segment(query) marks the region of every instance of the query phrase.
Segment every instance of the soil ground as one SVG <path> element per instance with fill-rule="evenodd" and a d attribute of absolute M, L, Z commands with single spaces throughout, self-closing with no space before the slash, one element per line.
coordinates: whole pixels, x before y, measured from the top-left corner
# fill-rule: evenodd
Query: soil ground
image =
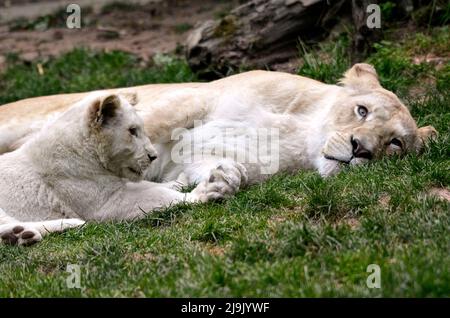
<path fill-rule="evenodd" d="M 68 29 L 65 23 L 68 15 L 65 9 L 67 1 L 41 1 L 23 0 L 11 2 L 0 0 L 0 66 L 5 63 L 5 56 L 12 53 L 16 54 L 25 61 L 31 61 L 39 58 L 43 59 L 70 51 L 75 48 L 84 47 L 99 50 L 120 50 L 135 54 L 145 60 L 157 53 L 171 53 L 181 49 L 181 45 L 185 42 L 191 28 L 198 22 L 219 17 L 228 12 L 238 1 L 221 1 L 205 0 L 201 1 L 175 0 L 139 0 L 119 2 L 108 0 L 96 1 L 93 6 L 92 1 L 78 0 L 81 7 L 82 29 Z"/>

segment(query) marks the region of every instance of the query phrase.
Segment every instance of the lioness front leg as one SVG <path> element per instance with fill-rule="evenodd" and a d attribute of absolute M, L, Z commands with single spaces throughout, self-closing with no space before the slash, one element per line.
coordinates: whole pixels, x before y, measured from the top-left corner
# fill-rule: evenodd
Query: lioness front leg
<path fill-rule="evenodd" d="M 230 197 L 239 191 L 239 189 L 247 185 L 248 181 L 248 173 L 246 168 L 241 164 L 233 160 L 226 158 L 221 158 L 217 160 L 211 160 L 197 163 L 186 166 L 184 172 L 189 183 L 194 184 L 205 187 L 205 191 L 207 194 L 208 200 L 215 200 Z"/>

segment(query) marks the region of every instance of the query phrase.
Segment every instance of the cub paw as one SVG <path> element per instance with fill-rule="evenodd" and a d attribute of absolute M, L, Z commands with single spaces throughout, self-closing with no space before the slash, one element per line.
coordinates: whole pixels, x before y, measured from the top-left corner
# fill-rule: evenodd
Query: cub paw
<path fill-rule="evenodd" d="M 171 189 L 178 191 L 182 191 L 184 187 L 190 186 L 189 185 L 188 178 L 184 172 L 182 172 L 175 181 L 172 181 L 164 183 L 164 185 Z"/>
<path fill-rule="evenodd" d="M 12 225 L 3 226 L 3 227 L 0 231 L 0 238 L 3 243 L 10 245 L 17 245 L 22 246 L 22 245 L 26 246 L 34 244 L 42 240 L 42 235 L 34 228 L 24 225 L 18 224 Z"/>

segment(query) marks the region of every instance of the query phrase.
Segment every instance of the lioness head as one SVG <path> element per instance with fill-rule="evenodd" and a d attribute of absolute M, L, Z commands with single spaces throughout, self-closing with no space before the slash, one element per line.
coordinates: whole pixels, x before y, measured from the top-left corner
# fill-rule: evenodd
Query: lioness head
<path fill-rule="evenodd" d="M 149 139 L 144 132 L 143 121 L 138 115 L 128 100 L 134 100 L 134 97 L 130 99 L 129 96 L 121 95 L 107 94 L 90 100 L 87 111 L 87 121 L 91 138 L 93 138 L 93 144 L 96 145 L 99 159 L 104 167 L 115 175 L 135 181 L 141 180 L 145 171 L 149 166 L 152 161 L 156 159 L 156 151 L 151 144 Z"/>
<path fill-rule="evenodd" d="M 331 108 L 331 112 L 326 124 L 328 132 L 322 152 L 325 159 L 320 169 L 322 174 L 329 175 L 339 170 L 339 163 L 360 164 L 385 155 L 402 154 L 412 151 L 420 151 L 428 139 L 437 135 L 436 130 L 430 126 L 418 128 L 408 109 L 395 94 L 381 87 L 374 67 L 368 64 L 356 64 L 347 71 L 341 81 L 344 89 L 344 94 L 338 98 L 335 105 Z"/>

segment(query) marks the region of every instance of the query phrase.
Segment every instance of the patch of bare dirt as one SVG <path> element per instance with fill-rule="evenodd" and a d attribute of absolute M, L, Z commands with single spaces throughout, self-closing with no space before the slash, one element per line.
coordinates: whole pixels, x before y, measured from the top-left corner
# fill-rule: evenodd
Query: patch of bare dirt
<path fill-rule="evenodd" d="M 427 53 L 429 54 L 413 56 L 412 60 L 413 64 L 420 65 L 418 64 L 426 63 L 431 65 L 438 71 L 442 70 L 449 61 L 450 57 L 446 56 L 438 56 L 432 53 Z M 424 97 L 431 87 L 436 87 L 436 79 L 433 77 L 423 77 L 417 80 L 421 84 L 413 85 L 409 90 L 409 95 L 420 99 Z"/>
<path fill-rule="evenodd" d="M 389 206 L 391 198 L 388 194 L 381 194 L 378 200 L 378 203 L 385 209 L 387 209 Z"/>
<path fill-rule="evenodd" d="M 431 77 L 422 77 L 417 80 L 418 84 L 414 85 L 410 88 L 409 88 L 408 92 L 410 96 L 416 98 L 417 101 L 422 102 L 426 97 L 427 92 L 429 91 L 431 87 L 435 87 L 436 85 L 436 79 Z"/>
<path fill-rule="evenodd" d="M 296 73 L 299 67 L 300 61 L 300 59 L 298 58 L 294 58 L 282 63 L 274 64 L 272 67 L 274 71 L 279 71 L 291 73 Z"/>
<path fill-rule="evenodd" d="M 450 202 L 450 192 L 448 189 L 444 188 L 433 188 L 429 191 L 429 195 L 434 196 L 440 199 L 445 201 Z"/>
<path fill-rule="evenodd" d="M 151 253 L 147 253 L 143 254 L 135 252 L 136 253 L 131 254 L 130 257 L 132 260 L 137 261 L 154 261 L 158 258 L 153 254 Z"/>
<path fill-rule="evenodd" d="M 428 54 L 416 56 L 413 59 L 413 63 L 419 65 L 417 64 L 427 63 L 432 64 L 437 70 L 441 70 L 447 63 L 450 59 L 448 57 L 444 57 L 436 56 L 436 55 L 432 53 L 428 53 Z"/>
<path fill-rule="evenodd" d="M 337 222 L 337 225 L 341 226 L 344 225 L 348 226 L 351 230 L 357 230 L 361 225 L 360 220 L 354 217 L 345 217 Z"/>
<path fill-rule="evenodd" d="M 157 1 L 153 0 L 145 4 L 130 4 L 125 1 L 120 5 L 105 7 L 95 9 L 82 7 L 81 14 L 83 27 L 79 29 L 67 29 L 64 24 L 67 14 L 64 10 L 59 10 L 41 23 L 34 23 L 39 17 L 30 18 L 21 24 L 16 21 L 11 20 L 0 25 L 0 69 L 4 63 L 4 57 L 10 53 L 16 53 L 21 58 L 27 61 L 56 56 L 76 48 L 84 47 L 99 50 L 119 50 L 133 53 L 146 60 L 158 53 L 172 53 L 180 50 L 180 46 L 185 42 L 191 28 L 198 22 L 213 18 L 217 15 L 229 9 L 235 1 L 217 1 L 209 0 L 197 1 L 177 0 Z M 24 0 L 22 4 L 14 4 L 10 9 L 16 6 L 26 13 L 29 8 L 36 10 L 36 3 Z M 57 25 L 47 25 L 49 20 L 52 24 L 57 19 Z"/>
<path fill-rule="evenodd" d="M 205 247 L 206 251 L 211 255 L 220 257 L 224 256 L 227 251 L 227 248 L 222 246 L 219 246 L 211 244 L 206 244 Z"/>

